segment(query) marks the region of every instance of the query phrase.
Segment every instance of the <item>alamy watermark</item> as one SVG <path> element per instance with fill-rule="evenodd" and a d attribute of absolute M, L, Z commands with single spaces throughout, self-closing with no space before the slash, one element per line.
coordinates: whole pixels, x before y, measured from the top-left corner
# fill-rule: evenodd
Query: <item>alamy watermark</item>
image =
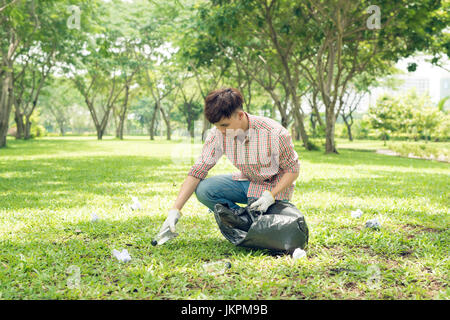
<path fill-rule="evenodd" d="M 234 165 L 253 165 L 258 166 L 261 176 L 273 176 L 279 171 L 280 159 L 280 140 L 283 133 L 283 129 L 263 130 L 256 130 L 252 128 L 246 131 L 239 129 L 227 129 L 225 134 L 214 128 L 207 131 L 205 142 L 201 148 L 197 145 L 199 141 L 198 137 L 190 138 L 185 138 L 183 142 L 174 148 L 172 152 L 172 162 L 176 164 L 184 164 L 196 158 L 198 163 L 208 166 L 214 166 L 224 154 Z"/>
<path fill-rule="evenodd" d="M 71 14 L 68 19 L 66 24 L 68 29 L 75 29 L 80 30 L 80 25 L 81 11 L 79 7 L 75 5 L 72 5 L 67 7 L 67 11 Z"/>
<path fill-rule="evenodd" d="M 66 270 L 66 274 L 70 275 L 67 278 L 66 283 L 68 288 L 71 289 L 78 289 L 80 288 L 81 280 L 80 268 L 79 267 L 75 265 L 70 265 Z"/>
<path fill-rule="evenodd" d="M 371 5 L 366 9 L 366 13 L 371 14 L 366 21 L 366 24 L 367 28 L 371 30 L 376 29 L 381 29 L 381 10 L 379 6 L 375 5 Z"/>
<path fill-rule="evenodd" d="M 378 266 L 376 265 L 370 265 L 367 270 L 366 273 L 368 277 L 366 281 L 366 284 L 369 289 L 374 290 L 379 289 L 381 285 L 381 272 Z"/>

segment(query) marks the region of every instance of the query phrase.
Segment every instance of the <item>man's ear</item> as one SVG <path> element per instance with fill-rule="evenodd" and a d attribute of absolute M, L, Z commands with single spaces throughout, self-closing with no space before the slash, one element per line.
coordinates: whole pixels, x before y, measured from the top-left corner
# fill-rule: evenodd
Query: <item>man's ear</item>
<path fill-rule="evenodd" d="M 237 113 L 239 121 L 240 120 L 242 120 L 245 114 L 244 111 L 238 111 Z"/>

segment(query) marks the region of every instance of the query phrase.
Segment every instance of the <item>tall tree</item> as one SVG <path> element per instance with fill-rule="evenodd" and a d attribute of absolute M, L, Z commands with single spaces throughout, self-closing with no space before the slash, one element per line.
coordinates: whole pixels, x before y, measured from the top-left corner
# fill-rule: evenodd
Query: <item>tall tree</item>
<path fill-rule="evenodd" d="M 13 77 L 14 64 L 18 55 L 18 50 L 21 45 L 27 46 L 27 44 L 31 42 L 31 38 L 36 31 L 39 25 L 39 21 L 37 17 L 36 8 L 36 1 L 18 1 L 3 1 L 0 2 L 1 13 L 0 18 L 0 48 L 1 52 L 0 71 L 0 148 L 6 146 L 6 135 L 8 130 L 10 113 L 12 108 L 14 97 L 14 81 Z"/>
<path fill-rule="evenodd" d="M 192 76 L 190 79 L 187 76 L 183 77 L 179 85 L 180 96 L 182 97 L 182 102 L 178 105 L 180 113 L 181 113 L 186 123 L 187 129 L 192 139 L 195 137 L 194 132 L 195 127 L 194 126 L 195 121 L 198 120 L 199 116 L 202 114 L 203 108 L 202 104 L 198 102 L 200 95 L 198 91 L 199 90 L 195 90 L 195 84 L 188 80 L 192 80 Z"/>
<path fill-rule="evenodd" d="M 83 104 L 82 98 L 74 87 L 72 82 L 60 77 L 53 77 L 42 90 L 42 93 L 39 101 L 39 105 L 42 110 L 43 114 L 52 119 L 62 136 L 69 130 L 74 113 L 76 112 L 74 106 Z"/>
<path fill-rule="evenodd" d="M 29 119 L 36 106 L 41 89 L 49 75 L 52 67 L 54 66 L 56 57 L 60 58 L 70 47 L 66 45 L 73 38 L 78 38 L 78 30 L 67 28 L 67 20 L 70 14 L 68 7 L 73 4 L 82 7 L 85 13 L 90 12 L 96 1 L 81 1 L 63 0 L 49 1 L 39 0 L 17 1 L 8 1 L 2 0 L 0 4 L 1 11 L 0 20 L 0 48 L 1 52 L 0 73 L 0 147 L 6 146 L 6 134 L 8 127 L 8 121 L 12 105 L 16 106 L 17 110 L 16 117 L 20 127 L 24 127 L 24 136 L 29 136 Z M 79 22 L 85 26 L 89 25 L 86 14 L 79 17 Z M 24 109 L 20 107 L 28 101 L 28 107 Z M 17 97 L 21 97 L 21 101 L 15 101 Z"/>
<path fill-rule="evenodd" d="M 109 6 L 103 2 L 97 9 L 92 18 L 96 20 L 97 24 L 85 33 L 82 41 L 73 42 L 72 54 L 68 64 L 65 68 L 67 74 L 72 80 L 85 101 L 90 113 L 97 132 L 97 139 L 102 139 L 107 127 L 111 112 L 119 97 L 130 84 L 139 67 L 136 59 L 130 60 L 134 55 L 136 41 L 128 40 L 123 33 L 112 27 L 107 29 L 101 25 L 107 23 L 112 16 L 108 10 Z"/>
<path fill-rule="evenodd" d="M 30 139 L 31 137 L 30 131 L 31 127 L 31 123 L 30 119 L 33 113 L 36 108 L 41 91 L 49 76 L 52 68 L 55 62 L 54 57 L 56 46 L 55 44 L 48 52 L 43 52 L 40 46 L 36 48 L 31 48 L 28 53 L 29 54 L 33 49 L 39 52 L 39 55 L 26 55 L 26 61 L 21 67 L 21 69 L 17 78 L 14 75 L 14 83 L 15 87 L 14 94 L 15 119 L 17 127 L 17 133 L 16 138 Z"/>

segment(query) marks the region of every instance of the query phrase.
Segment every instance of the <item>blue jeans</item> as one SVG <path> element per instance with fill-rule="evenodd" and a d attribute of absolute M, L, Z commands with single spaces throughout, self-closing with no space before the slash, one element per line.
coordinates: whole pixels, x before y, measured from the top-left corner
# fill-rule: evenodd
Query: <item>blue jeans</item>
<path fill-rule="evenodd" d="M 230 208 L 236 209 L 241 208 L 236 203 L 247 204 L 248 202 L 247 192 L 250 182 L 248 181 L 237 181 L 232 179 L 232 174 L 227 175 L 220 175 L 211 177 L 201 181 L 198 185 L 195 191 L 198 200 L 206 206 L 212 211 L 214 211 L 214 207 L 216 203 L 228 204 Z"/>

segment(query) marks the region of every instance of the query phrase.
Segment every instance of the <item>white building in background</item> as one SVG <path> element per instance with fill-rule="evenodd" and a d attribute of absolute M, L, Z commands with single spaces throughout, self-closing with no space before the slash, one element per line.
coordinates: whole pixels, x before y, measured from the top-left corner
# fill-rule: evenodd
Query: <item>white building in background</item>
<path fill-rule="evenodd" d="M 415 90 L 418 95 L 420 95 L 429 94 L 430 90 L 430 79 L 426 78 L 417 78 L 403 77 L 404 83 L 398 88 L 398 92 L 403 93 L 409 92 L 413 89 Z"/>
<path fill-rule="evenodd" d="M 446 77 L 448 78 L 441 78 L 440 87 L 440 99 L 442 99 L 448 96 L 450 96 L 450 77 Z M 448 101 L 447 99 L 445 106 L 448 108 L 450 108 L 450 98 Z"/>
<path fill-rule="evenodd" d="M 404 81 L 399 87 L 394 89 L 386 88 L 379 88 L 373 89 L 369 97 L 360 103 L 361 105 L 358 111 L 363 112 L 367 111 L 369 105 L 376 102 L 377 98 L 384 93 L 388 93 L 394 96 L 398 95 L 402 95 L 414 88 L 419 95 L 429 93 L 432 102 L 436 105 L 443 98 L 450 95 L 450 73 L 442 68 L 433 65 L 426 61 L 426 57 L 422 56 L 417 56 L 419 57 L 407 58 L 399 61 L 396 66 L 400 70 L 404 72 L 404 74 L 395 75 L 395 78 Z M 416 71 L 412 72 L 408 72 L 407 69 L 409 63 L 416 63 L 417 65 Z M 450 109 L 450 99 L 447 100 L 445 105 L 446 109 Z M 450 69 L 450 61 L 446 60 L 446 69 Z"/>

